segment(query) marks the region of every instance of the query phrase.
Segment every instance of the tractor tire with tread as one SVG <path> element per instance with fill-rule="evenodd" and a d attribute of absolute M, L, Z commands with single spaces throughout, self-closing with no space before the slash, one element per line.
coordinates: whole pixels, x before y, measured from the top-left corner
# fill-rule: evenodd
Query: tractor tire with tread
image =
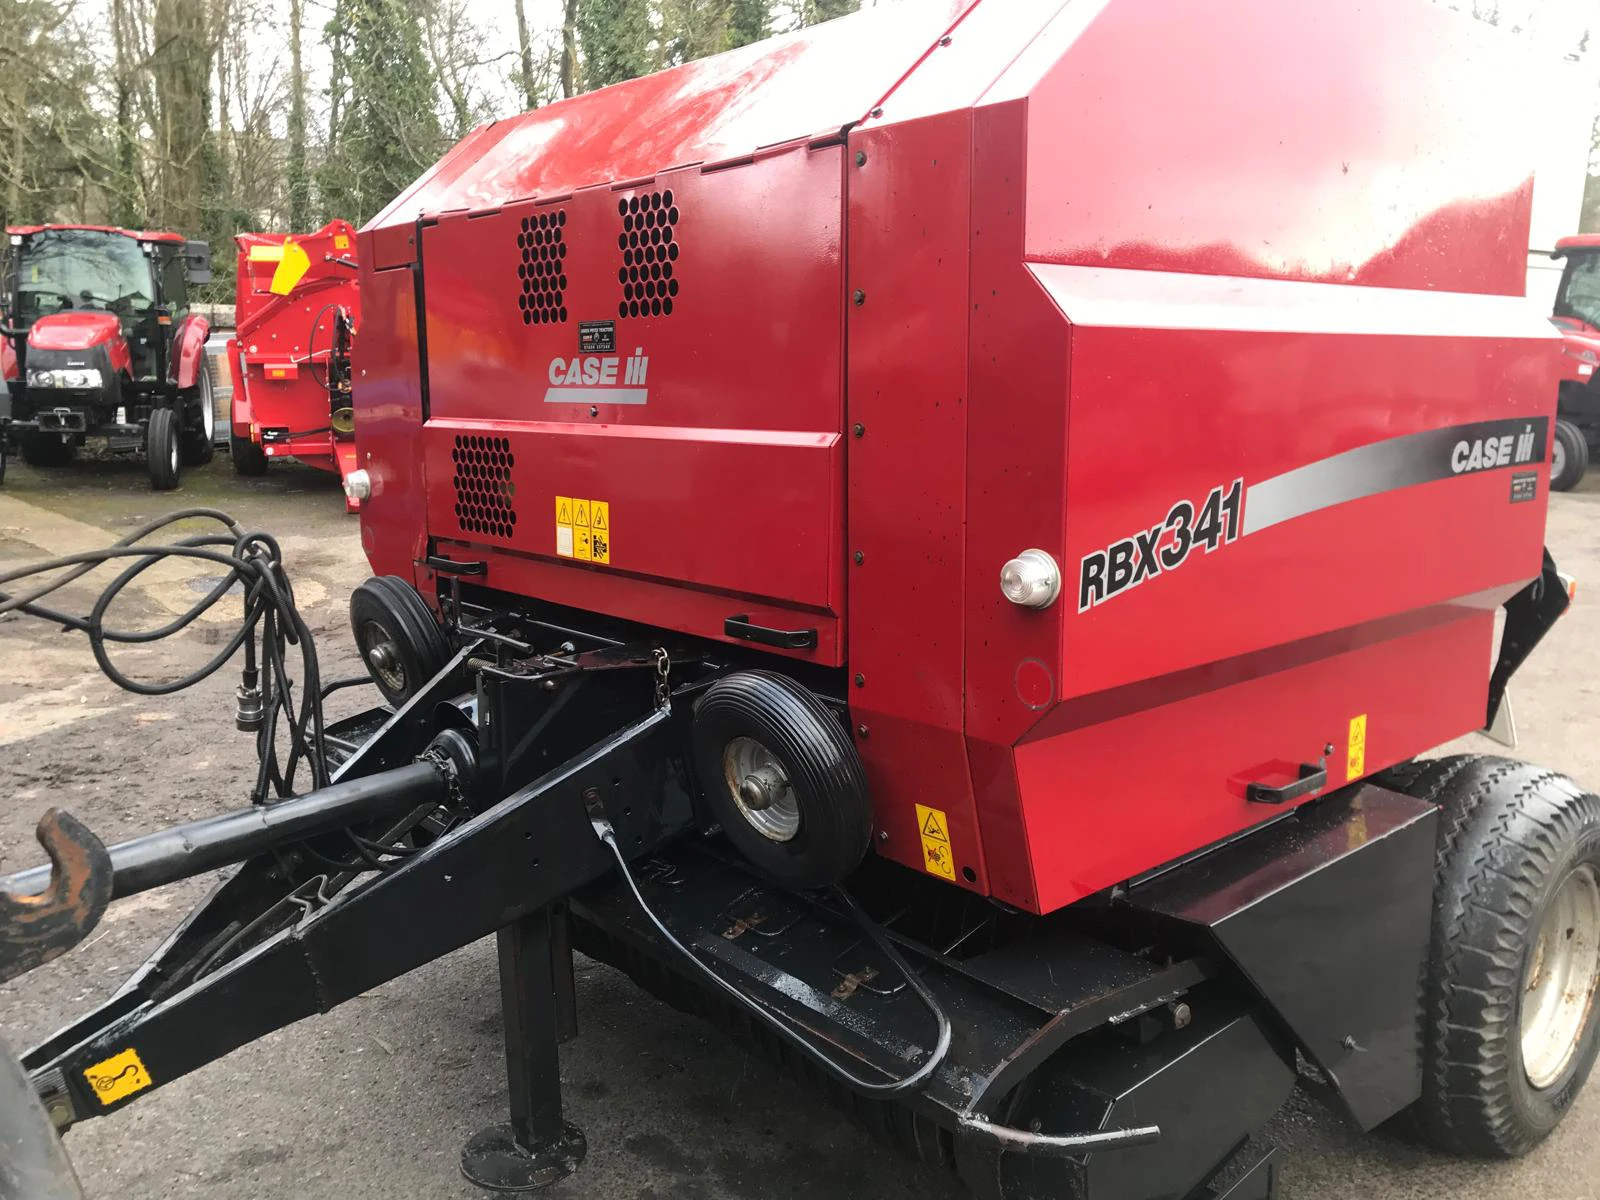
<path fill-rule="evenodd" d="M 859 865 L 869 848 L 873 816 L 864 770 L 848 731 L 815 694 L 787 676 L 764 670 L 744 670 L 724 677 L 710 687 L 695 707 L 691 735 L 694 764 L 710 813 L 741 855 L 776 882 L 792 888 L 819 888 L 839 883 Z M 754 742 L 780 765 L 792 794 L 795 822 L 793 830 L 762 832 L 762 825 L 733 793 L 738 784 L 727 756 L 736 742 Z"/>
<path fill-rule="evenodd" d="M 180 435 L 175 410 L 168 408 L 156 408 L 151 413 L 147 425 L 145 450 L 147 471 L 153 488 L 158 491 L 173 490 L 179 485 L 181 471 Z"/>
<path fill-rule="evenodd" d="M 233 435 L 230 439 L 230 451 L 235 473 L 247 477 L 261 477 L 267 474 L 269 461 L 262 447 L 247 438 L 243 438 Z"/>
<path fill-rule="evenodd" d="M 1600 1015 L 1593 1002 L 1600 961 L 1595 935 L 1600 913 L 1600 797 L 1584 792 L 1567 777 L 1520 762 L 1492 756 L 1465 755 L 1403 764 L 1380 775 L 1377 783 L 1441 806 L 1431 944 L 1424 978 L 1421 1029 L 1423 1060 L 1422 1096 L 1407 1114 L 1412 1131 L 1441 1151 L 1474 1157 L 1509 1158 L 1527 1153 L 1555 1129 L 1579 1092 L 1600 1051 Z M 1553 1060 L 1530 1059 L 1524 1007 L 1563 952 L 1572 957 L 1578 971 L 1566 1022 Z M 1587 898 L 1582 917 L 1567 927 L 1566 906 L 1557 911 L 1562 927 L 1552 939 L 1545 919 L 1576 882 Z M 1536 1056 L 1548 1045 L 1536 1035 L 1531 1044 Z M 1534 1009 L 1535 1034 L 1546 1009 Z"/>
<path fill-rule="evenodd" d="M 34 468 L 54 468 L 64 466 L 71 462 L 75 454 L 75 445 L 57 434 L 31 432 L 23 435 L 21 442 L 21 451 L 24 462 Z"/>
<path fill-rule="evenodd" d="M 1585 477 L 1589 464 L 1589 444 L 1584 434 L 1576 425 L 1558 418 L 1555 424 L 1550 486 L 1552 491 L 1564 492 L 1572 489 Z"/>
<path fill-rule="evenodd" d="M 364 664 L 388 702 L 398 708 L 447 665 L 452 652 L 434 615 L 415 588 L 399 577 L 384 576 L 367 579 L 352 595 L 350 603 L 351 629 Z M 372 652 L 381 646 L 381 658 L 375 659 Z"/>
<path fill-rule="evenodd" d="M 195 386 L 184 393 L 180 400 L 183 416 L 183 427 L 180 437 L 180 457 L 183 466 L 205 466 L 213 460 L 215 452 L 215 399 L 209 358 L 202 355 L 199 379 Z"/>

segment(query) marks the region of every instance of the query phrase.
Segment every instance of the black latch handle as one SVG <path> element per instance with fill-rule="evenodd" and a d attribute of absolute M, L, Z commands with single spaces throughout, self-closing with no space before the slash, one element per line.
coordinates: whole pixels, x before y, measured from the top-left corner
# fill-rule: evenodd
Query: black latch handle
<path fill-rule="evenodd" d="M 1328 782 L 1328 773 L 1325 766 L 1314 764 L 1300 764 L 1299 776 L 1295 782 L 1278 787 L 1256 782 L 1249 783 L 1247 787 L 1247 797 L 1250 802 L 1278 805 L 1310 796 L 1324 789 Z"/>
<path fill-rule="evenodd" d="M 460 576 L 482 576 L 487 574 L 487 563 L 482 561 L 466 562 L 459 562 L 437 555 L 428 555 L 424 561 L 426 566 L 441 574 Z"/>
<path fill-rule="evenodd" d="M 752 624 L 747 614 L 726 617 L 724 631 L 726 636 L 781 649 L 814 649 L 819 642 L 816 628 L 798 630 L 781 630 Z"/>

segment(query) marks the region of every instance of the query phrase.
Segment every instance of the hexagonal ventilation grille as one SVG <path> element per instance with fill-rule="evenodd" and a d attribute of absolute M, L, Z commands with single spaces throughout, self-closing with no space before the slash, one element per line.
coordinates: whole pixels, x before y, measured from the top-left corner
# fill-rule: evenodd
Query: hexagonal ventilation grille
<path fill-rule="evenodd" d="M 681 215 L 671 189 L 640 194 L 618 202 L 624 228 L 618 242 L 623 257 L 618 280 L 623 287 L 618 316 L 626 318 L 671 316 L 681 286 L 674 270 L 681 253 L 676 230 Z"/>
<path fill-rule="evenodd" d="M 489 535 L 509 539 L 513 534 L 517 519 L 513 504 L 515 489 L 512 479 L 514 460 L 508 439 L 459 435 L 455 439 L 452 453 L 456 502 L 455 510 L 460 528 L 465 532 Z"/>
<path fill-rule="evenodd" d="M 569 318 L 564 298 L 568 283 L 565 261 L 569 250 L 563 236 L 568 214 L 562 209 L 523 217 L 517 241 L 521 258 L 518 270 L 521 286 L 519 303 L 525 325 L 564 323 Z"/>

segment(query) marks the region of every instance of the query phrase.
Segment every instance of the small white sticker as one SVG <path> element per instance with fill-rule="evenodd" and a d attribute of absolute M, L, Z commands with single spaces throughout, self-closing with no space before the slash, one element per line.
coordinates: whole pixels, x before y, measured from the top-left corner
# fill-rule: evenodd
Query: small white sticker
<path fill-rule="evenodd" d="M 570 558 L 574 556 L 574 532 L 572 526 L 558 526 L 556 532 L 557 555 Z"/>

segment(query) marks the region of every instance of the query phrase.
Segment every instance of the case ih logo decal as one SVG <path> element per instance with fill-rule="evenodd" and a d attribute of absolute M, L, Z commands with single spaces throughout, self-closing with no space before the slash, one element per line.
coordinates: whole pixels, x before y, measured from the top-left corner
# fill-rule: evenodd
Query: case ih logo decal
<path fill-rule="evenodd" d="M 552 359 L 548 371 L 549 387 L 545 396 L 545 403 L 643 405 L 648 402 L 647 380 L 650 360 L 641 347 L 625 358 L 612 355 Z"/>
<path fill-rule="evenodd" d="M 1451 469 L 1456 474 L 1490 470 L 1512 465 L 1524 465 L 1534 460 L 1535 432 L 1531 424 L 1519 434 L 1505 434 L 1495 437 L 1458 441 L 1451 455 Z"/>
<path fill-rule="evenodd" d="M 1079 613 L 1107 601 L 1147 580 L 1180 568 L 1197 549 L 1208 553 L 1239 538 L 1244 481 L 1236 478 L 1231 485 L 1215 487 L 1199 506 L 1185 499 L 1173 505 L 1163 522 L 1084 557 L 1081 562 L 1078 601 Z"/>
<path fill-rule="evenodd" d="M 1161 523 L 1085 556 L 1080 565 L 1078 612 L 1087 611 L 1150 579 L 1182 567 L 1198 548 L 1208 553 L 1228 543 L 1313 512 L 1415 485 L 1543 463 L 1547 460 L 1548 417 L 1480 422 L 1431 430 L 1378 442 L 1325 458 L 1245 488 L 1241 479 L 1213 489 L 1202 504 L 1179 500 Z M 1514 476 L 1510 503 L 1525 503 L 1537 497 L 1537 474 L 1524 471 Z"/>

